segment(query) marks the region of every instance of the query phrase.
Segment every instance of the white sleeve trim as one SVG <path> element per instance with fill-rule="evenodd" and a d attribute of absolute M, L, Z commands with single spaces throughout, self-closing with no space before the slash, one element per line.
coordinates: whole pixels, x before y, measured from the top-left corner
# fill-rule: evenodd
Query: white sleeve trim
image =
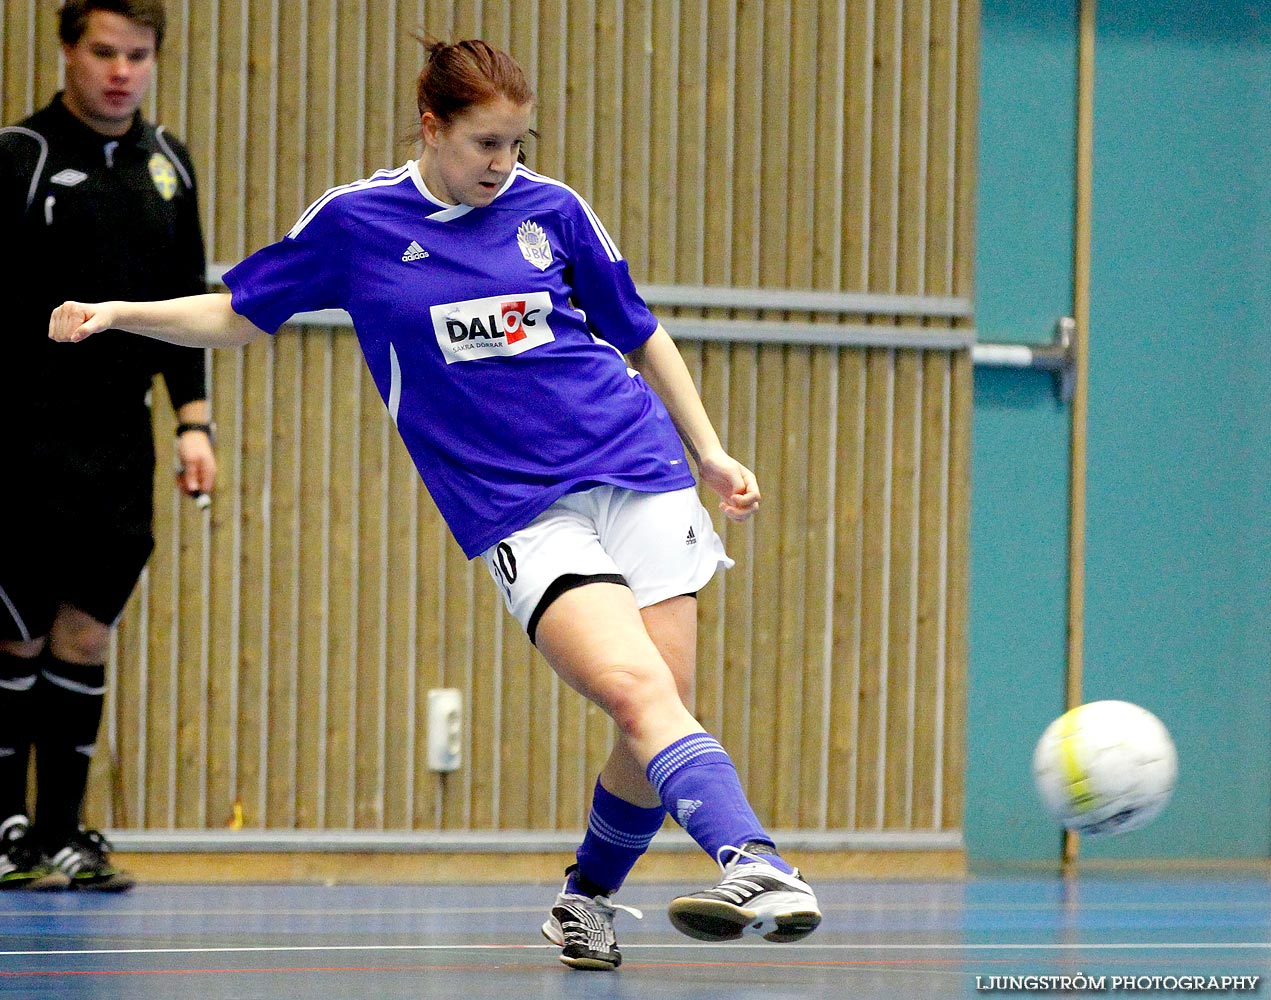
<path fill-rule="evenodd" d="M 339 195 L 400 183 L 402 179 L 408 176 L 408 165 L 395 169 L 378 171 L 369 178 L 330 188 L 304 211 L 301 217 L 284 238 L 295 239 L 324 206 Z"/>
<path fill-rule="evenodd" d="M 36 189 L 48 155 L 48 142 L 43 136 L 32 130 L 19 126 L 0 127 L 0 134 L 9 132 L 26 135 L 36 140 L 40 147 L 40 154 L 29 186 L 26 203 L 26 209 L 29 210 L 34 200 Z"/>
<path fill-rule="evenodd" d="M 604 248 L 611 262 L 617 262 L 623 259 L 615 243 L 589 204 L 579 194 L 566 184 L 558 180 L 537 173 L 523 166 L 518 164 L 514 172 L 530 181 L 556 186 L 570 193 L 578 202 L 590 223 L 597 237 Z"/>
<path fill-rule="evenodd" d="M 400 365 L 396 350 L 390 341 L 389 346 L 390 378 L 390 388 L 387 401 L 387 408 L 394 425 L 397 425 L 401 393 L 401 376 Z"/>
<path fill-rule="evenodd" d="M 194 185 L 191 177 L 184 167 L 181 160 L 175 153 L 165 137 L 166 130 L 164 126 L 157 126 L 155 132 L 156 140 L 159 144 L 180 175 L 187 189 L 193 189 Z"/>

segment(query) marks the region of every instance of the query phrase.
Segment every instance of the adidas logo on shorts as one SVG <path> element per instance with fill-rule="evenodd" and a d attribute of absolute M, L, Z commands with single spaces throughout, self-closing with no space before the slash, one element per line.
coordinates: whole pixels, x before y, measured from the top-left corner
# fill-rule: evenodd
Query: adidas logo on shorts
<path fill-rule="evenodd" d="M 692 527 L 690 526 L 688 530 L 687 536 L 685 541 L 686 545 L 691 546 L 696 544 L 697 539 Z"/>

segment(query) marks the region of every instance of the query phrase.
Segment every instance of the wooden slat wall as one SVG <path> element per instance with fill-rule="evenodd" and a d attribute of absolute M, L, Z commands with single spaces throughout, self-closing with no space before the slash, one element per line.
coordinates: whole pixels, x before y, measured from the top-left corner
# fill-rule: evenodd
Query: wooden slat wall
<path fill-rule="evenodd" d="M 643 283 L 972 296 L 977 0 L 451 0 L 169 0 L 170 30 L 149 112 L 188 140 L 199 170 L 210 259 L 231 262 L 281 234 L 322 190 L 411 158 L 418 27 L 443 37 L 482 35 L 515 52 L 539 94 L 531 165 L 572 185 L 592 201 Z M 112 692 L 87 812 L 113 829 L 205 829 L 225 826 L 239 806 L 246 826 L 279 829 L 577 830 L 611 733 L 607 719 L 560 685 L 505 613 L 482 567 L 467 563 L 448 535 L 393 431 L 348 330 L 290 330 L 241 352 L 218 353 L 211 366 L 222 478 L 210 515 L 177 500 L 164 475 L 157 484 L 157 552 L 119 627 L 110 669 Z M 732 751 L 760 816 L 776 828 L 839 831 L 951 831 L 961 827 L 966 628 L 970 360 L 966 352 L 710 342 L 684 342 L 684 352 L 729 448 L 760 473 L 765 510 L 751 526 L 720 526 L 738 567 L 702 594 L 697 711 Z M 6 0 L 0 27 L 3 120 L 11 123 L 45 101 L 60 81 L 52 1 Z M 426 770 L 424 708 L 429 688 L 460 687 L 467 703 L 465 767 L 444 777 Z M 679 309 L 695 317 L 809 320 L 803 313 Z M 817 321 L 912 325 L 913 317 L 844 315 Z M 154 407 L 160 442 L 172 432 L 164 401 Z"/>

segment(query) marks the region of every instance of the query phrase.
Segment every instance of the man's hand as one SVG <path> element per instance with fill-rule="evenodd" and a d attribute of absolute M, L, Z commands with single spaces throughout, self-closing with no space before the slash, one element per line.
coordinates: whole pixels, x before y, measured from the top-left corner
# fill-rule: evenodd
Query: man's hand
<path fill-rule="evenodd" d="M 213 447 L 207 434 L 200 430 L 191 430 L 177 437 L 177 455 L 178 459 L 177 484 L 184 493 L 195 498 L 210 494 L 215 484 L 217 468 Z"/>

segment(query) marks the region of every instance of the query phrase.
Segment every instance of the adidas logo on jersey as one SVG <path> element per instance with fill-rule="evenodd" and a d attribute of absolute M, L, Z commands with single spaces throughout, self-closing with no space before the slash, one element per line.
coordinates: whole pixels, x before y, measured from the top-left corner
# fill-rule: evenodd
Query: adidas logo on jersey
<path fill-rule="evenodd" d="M 688 547 L 696 544 L 697 540 L 695 533 L 691 525 L 688 530 L 685 543 Z"/>
<path fill-rule="evenodd" d="M 401 260 L 404 262 L 410 262 L 430 257 L 429 252 L 423 249 L 417 241 L 412 241 L 408 247 L 402 255 Z"/>

